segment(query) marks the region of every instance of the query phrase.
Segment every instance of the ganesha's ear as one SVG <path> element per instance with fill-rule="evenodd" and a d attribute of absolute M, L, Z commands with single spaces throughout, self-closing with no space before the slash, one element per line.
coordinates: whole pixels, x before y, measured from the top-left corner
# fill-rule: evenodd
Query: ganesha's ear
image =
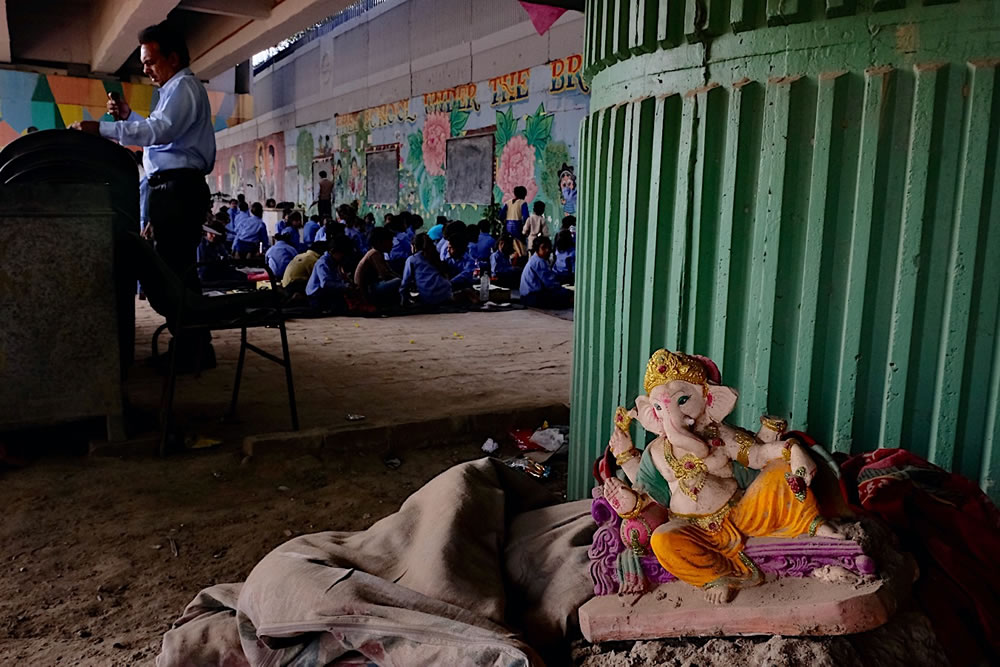
<path fill-rule="evenodd" d="M 644 428 L 648 431 L 662 436 L 663 425 L 660 418 L 651 401 L 647 396 L 640 395 L 635 399 L 637 418 Z"/>
<path fill-rule="evenodd" d="M 721 422 L 731 413 L 735 406 L 738 396 L 738 392 L 730 387 L 722 385 L 710 385 L 708 395 L 706 398 L 706 412 L 712 421 Z"/>

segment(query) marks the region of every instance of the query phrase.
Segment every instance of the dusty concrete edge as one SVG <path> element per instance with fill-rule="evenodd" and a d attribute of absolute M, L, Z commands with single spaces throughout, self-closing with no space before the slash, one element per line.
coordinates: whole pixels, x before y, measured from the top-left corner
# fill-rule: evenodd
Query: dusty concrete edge
<path fill-rule="evenodd" d="M 540 407 L 534 406 L 514 407 L 505 411 L 473 413 L 402 423 L 353 428 L 338 426 L 317 427 L 299 431 L 269 433 L 244 437 L 242 445 L 243 455 L 257 458 L 270 455 L 282 455 L 290 451 L 315 452 L 362 446 L 385 448 L 386 453 L 404 450 L 411 446 L 431 441 L 475 438 L 502 437 L 514 426 L 536 427 L 546 421 L 552 424 L 569 424 L 569 406 L 563 402 Z"/>

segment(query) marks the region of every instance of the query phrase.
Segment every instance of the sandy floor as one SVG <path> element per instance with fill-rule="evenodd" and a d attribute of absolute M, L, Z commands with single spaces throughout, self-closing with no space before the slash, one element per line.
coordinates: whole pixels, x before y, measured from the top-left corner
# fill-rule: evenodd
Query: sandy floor
<path fill-rule="evenodd" d="M 281 369 L 254 359 L 247 371 L 238 424 L 223 424 L 218 420 L 227 402 L 239 334 L 226 333 L 215 338 L 219 369 L 179 382 L 177 410 L 192 431 L 225 440 L 219 447 L 165 459 L 86 458 L 78 454 L 100 425 L 88 424 L 5 437 L 9 451 L 28 459 L 22 467 L 0 469 L 0 505 L 5 515 L 0 534 L 0 665 L 150 665 L 163 633 L 200 588 L 214 583 L 241 580 L 264 554 L 293 535 L 323 530 L 359 530 L 395 510 L 404 498 L 436 474 L 458 462 L 482 456 L 477 442 L 454 445 L 402 442 L 402 467 L 389 470 L 376 452 L 349 449 L 244 462 L 238 448 L 243 436 L 287 429 L 288 417 Z M 372 426 L 505 408 L 511 409 L 568 400 L 572 323 L 533 311 L 507 313 L 368 319 L 310 320 L 289 325 L 302 427 L 343 426 L 346 412 L 363 413 Z M 130 382 L 130 397 L 140 411 L 154 412 L 159 397 L 160 379 L 139 367 Z M 137 357 L 148 356 L 148 337 L 159 320 L 140 303 Z M 259 335 L 277 345 L 277 332 L 265 331 Z"/>

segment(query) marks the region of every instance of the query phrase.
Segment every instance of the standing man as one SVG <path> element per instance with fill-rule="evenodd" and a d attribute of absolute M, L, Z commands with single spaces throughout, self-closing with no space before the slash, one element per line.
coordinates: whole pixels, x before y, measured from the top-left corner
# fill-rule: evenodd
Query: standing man
<path fill-rule="evenodd" d="M 210 193 L 205 177 L 214 167 L 216 147 L 209 100 L 205 88 L 189 69 L 190 56 L 183 36 L 165 22 L 144 29 L 139 35 L 140 56 L 144 72 L 160 90 L 157 105 L 148 118 L 142 118 L 119 96 L 109 92 L 108 113 L 116 120 L 112 122 L 80 121 L 71 124 L 72 128 L 114 140 L 120 144 L 144 147 L 143 159 L 148 185 L 148 214 L 157 253 L 188 286 L 196 289 L 200 286 L 195 268 L 196 252 L 202 236 L 202 229 L 210 203 Z"/>
<path fill-rule="evenodd" d="M 196 251 L 202 235 L 202 228 L 210 203 L 210 192 L 204 176 L 214 168 L 216 149 L 209 99 L 204 87 L 188 68 L 190 57 L 183 36 L 165 22 L 147 28 L 139 34 L 140 54 L 144 72 L 160 89 L 158 104 L 148 118 L 142 118 L 120 97 L 109 95 L 108 112 L 116 120 L 112 122 L 78 121 L 70 127 L 117 141 L 121 144 L 145 147 L 143 161 L 148 182 L 148 213 L 158 253 L 176 273 L 188 280 L 193 276 Z"/>
<path fill-rule="evenodd" d="M 318 214 L 321 219 L 325 216 L 332 216 L 332 198 L 333 182 L 327 178 L 327 171 L 319 171 L 320 180 L 318 184 Z"/>

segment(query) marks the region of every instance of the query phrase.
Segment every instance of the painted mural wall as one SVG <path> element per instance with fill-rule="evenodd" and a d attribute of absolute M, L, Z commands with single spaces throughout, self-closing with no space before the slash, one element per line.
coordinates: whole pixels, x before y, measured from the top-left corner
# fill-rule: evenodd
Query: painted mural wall
<path fill-rule="evenodd" d="M 538 66 L 513 72 L 482 82 L 468 84 L 344 115 L 219 151 L 213 187 L 230 194 L 244 192 L 249 199 L 262 201 L 268 197 L 301 203 L 313 210 L 319 170 L 326 170 L 335 184 L 335 203 L 359 200 L 362 212 L 382 213 L 406 208 L 432 220 L 437 214 L 472 222 L 482 217 L 485 207 L 446 203 L 445 194 L 448 176 L 444 151 L 449 138 L 471 134 L 494 133 L 496 149 L 494 199 L 499 203 L 511 197 L 514 186 L 525 185 L 529 201 L 544 200 L 547 214 L 555 220 L 576 210 L 576 180 L 579 125 L 589 106 L 589 89 L 582 78 L 582 57 L 575 55 Z M 365 151 L 396 147 L 399 155 L 399 200 L 394 204 L 376 204 L 365 201 Z"/>
<path fill-rule="evenodd" d="M 110 91 L 121 95 L 135 111 L 147 117 L 158 100 L 158 90 L 151 85 L 4 70 L 0 70 L 0 147 L 23 135 L 31 125 L 40 130 L 61 129 L 78 120 L 105 120 L 107 96 Z M 252 96 L 208 91 L 214 127 L 218 131 L 250 119 L 252 115 Z"/>

